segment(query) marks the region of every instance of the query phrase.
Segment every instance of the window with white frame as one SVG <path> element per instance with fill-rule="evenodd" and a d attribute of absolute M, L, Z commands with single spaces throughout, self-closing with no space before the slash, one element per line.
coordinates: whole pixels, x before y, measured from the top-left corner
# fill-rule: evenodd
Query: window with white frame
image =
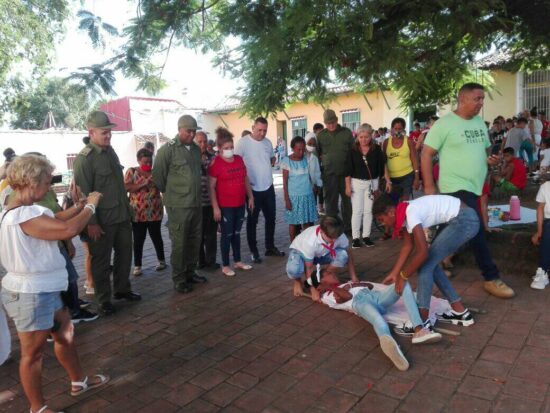
<path fill-rule="evenodd" d="M 342 126 L 349 128 L 352 132 L 356 131 L 360 125 L 360 114 L 359 110 L 351 110 L 347 111 L 343 111 L 342 114 Z"/>
<path fill-rule="evenodd" d="M 305 135 L 307 131 L 307 120 L 304 116 L 300 118 L 296 118 L 292 119 L 292 138 L 296 137 L 297 136 L 305 137 Z"/>
<path fill-rule="evenodd" d="M 524 109 L 529 109 L 536 107 L 538 111 L 545 111 L 548 117 L 549 116 L 550 106 L 550 70 L 540 70 L 529 73 L 523 73 L 523 101 Z"/>

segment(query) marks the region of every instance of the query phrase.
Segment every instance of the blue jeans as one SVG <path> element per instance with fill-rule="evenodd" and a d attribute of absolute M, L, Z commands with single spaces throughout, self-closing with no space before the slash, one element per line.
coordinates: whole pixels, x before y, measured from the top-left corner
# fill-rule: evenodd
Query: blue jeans
<path fill-rule="evenodd" d="M 276 212 L 276 204 L 274 187 L 273 185 L 264 191 L 253 191 L 254 203 L 254 210 L 248 210 L 247 215 L 247 240 L 251 253 L 257 256 L 259 255 L 257 244 L 256 231 L 260 211 L 263 213 L 265 222 L 265 249 L 268 250 L 275 248 L 274 239 Z"/>
<path fill-rule="evenodd" d="M 378 337 L 385 335 L 391 336 L 388 324 L 383 317 L 389 307 L 395 304 L 401 297 L 395 291 L 395 284 L 391 284 L 384 291 L 373 291 L 366 288 L 362 290 L 354 296 L 352 303 L 353 310 L 372 325 Z M 403 290 L 402 295 L 406 309 L 412 324 L 416 327 L 422 324 L 415 298 L 409 283 L 406 282 Z"/>
<path fill-rule="evenodd" d="M 240 207 L 233 207 L 221 208 L 221 212 L 222 218 L 220 224 L 221 230 L 220 247 L 223 265 L 224 266 L 229 266 L 229 251 L 231 246 L 233 253 L 234 262 L 241 262 L 241 256 L 240 233 L 244 221 L 245 209 L 244 205 Z"/>
<path fill-rule="evenodd" d="M 473 193 L 466 191 L 457 191 L 459 192 L 445 194 L 459 198 L 461 201 L 476 212 L 479 220 L 478 225 L 478 232 L 470 241 L 470 245 L 473 251 L 477 264 L 481 271 L 485 281 L 492 281 L 500 278 L 499 271 L 493 260 L 486 241 L 485 234 L 485 230 L 482 221 L 478 205 L 479 196 Z"/>
<path fill-rule="evenodd" d="M 539 248 L 539 267 L 546 271 L 550 270 L 550 219 L 545 219 L 543 223 L 543 228 L 541 240 Z"/>
<path fill-rule="evenodd" d="M 290 249 L 289 256 L 286 268 L 288 277 L 292 279 L 300 279 L 305 270 L 305 259 L 299 251 L 295 249 Z M 347 249 L 336 248 L 336 257 L 333 259 L 329 254 L 319 257 L 315 257 L 313 260 L 313 264 L 327 265 L 331 265 L 335 267 L 342 268 L 346 266 L 348 261 Z"/>
<path fill-rule="evenodd" d="M 445 298 L 451 303 L 458 302 L 460 298 L 440 266 L 440 262 L 446 257 L 457 251 L 459 247 L 474 237 L 479 230 L 479 219 L 475 211 L 471 208 L 467 207 L 462 207 L 457 216 L 448 222 L 444 229 L 440 232 L 431 245 L 428 252 L 428 257 L 418 272 L 417 297 L 418 303 L 418 307 L 422 309 L 429 309 L 434 281 Z"/>

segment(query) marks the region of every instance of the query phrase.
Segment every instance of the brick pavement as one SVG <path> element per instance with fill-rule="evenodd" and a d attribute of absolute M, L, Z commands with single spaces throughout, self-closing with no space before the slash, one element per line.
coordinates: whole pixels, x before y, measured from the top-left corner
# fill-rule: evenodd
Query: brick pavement
<path fill-rule="evenodd" d="M 381 352 L 375 334 L 368 323 L 351 314 L 332 310 L 303 298 L 293 298 L 284 270 L 285 260 L 268 257 L 252 271 L 238 274 L 234 279 L 226 279 L 218 272 L 205 272 L 211 282 L 189 295 L 175 294 L 170 278 L 170 270 L 154 273 L 155 255 L 149 239 L 145 246 L 144 275 L 133 281 L 134 288 L 143 294 L 143 301 L 135 304 L 117 303 L 118 313 L 114 316 L 78 326 L 76 336 L 80 356 L 87 371 L 107 372 L 113 381 L 106 387 L 75 398 L 68 396 L 69 384 L 48 343 L 44 364 L 43 385 L 49 405 L 69 413 L 84 412 L 369 412 L 550 412 L 550 316 L 547 311 L 550 294 L 529 289 L 527 276 L 534 268 L 529 268 L 525 274 L 507 274 L 506 280 L 520 293 L 516 299 L 505 301 L 490 297 L 482 290 L 482 282 L 475 269 L 457 268 L 454 283 L 468 305 L 486 309 L 488 314 L 478 315 L 474 326 L 462 329 L 461 337 L 447 336 L 438 344 L 412 347 L 409 340 L 398 338 L 412 366 L 408 372 L 398 372 Z M 379 281 L 392 265 L 397 246 L 394 241 L 377 242 L 375 248 L 355 250 L 354 255 L 362 279 Z M 17 363 L 13 361 L 0 369 L 0 413 L 29 411 L 18 380 Z M 280 248 L 288 246 L 288 236 L 281 209 L 277 219 L 276 243 Z M 77 268 L 82 268 L 81 249 L 78 245 Z M 244 257 L 248 257 L 245 233 L 242 234 Z M 18 361 L 18 342 L 14 336 L 14 358 Z M 165 233 L 166 250 L 170 249 L 169 238 Z M 282 206 L 280 188 L 278 203 Z"/>

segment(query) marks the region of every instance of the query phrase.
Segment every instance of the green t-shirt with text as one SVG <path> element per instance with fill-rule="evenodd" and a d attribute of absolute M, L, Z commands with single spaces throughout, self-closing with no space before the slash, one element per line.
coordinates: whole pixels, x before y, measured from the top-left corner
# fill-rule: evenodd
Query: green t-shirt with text
<path fill-rule="evenodd" d="M 478 116 L 468 120 L 464 119 L 452 112 L 437 120 L 426 137 L 425 144 L 439 152 L 439 164 L 440 168 L 438 186 L 441 193 L 452 193 L 462 190 L 481 195 L 487 172 L 487 155 L 486 150 L 490 145 L 487 128 L 483 120 Z"/>

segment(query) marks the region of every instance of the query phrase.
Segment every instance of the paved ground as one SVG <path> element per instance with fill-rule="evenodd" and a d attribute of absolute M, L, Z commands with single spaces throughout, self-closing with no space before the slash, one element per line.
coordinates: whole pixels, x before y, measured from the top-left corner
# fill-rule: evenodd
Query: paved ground
<path fill-rule="evenodd" d="M 331 310 L 304 298 L 293 299 L 284 270 L 284 259 L 268 258 L 251 272 L 238 274 L 234 279 L 223 278 L 220 273 L 205 273 L 211 281 L 188 296 L 174 293 L 168 270 L 157 274 L 152 270 L 155 263 L 152 245 L 147 241 L 143 276 L 133 281 L 134 288 L 143 294 L 143 301 L 136 304 L 117 304 L 119 311 L 115 316 L 77 327 L 78 351 L 87 370 L 107 373 L 112 376 L 112 383 L 106 388 L 75 398 L 68 396 L 69 382 L 53 355 L 49 344 L 44 364 L 43 384 L 49 405 L 67 412 L 336 412 L 497 412 L 550 412 L 550 338 L 549 291 L 538 292 L 528 289 L 528 274 L 507 274 L 507 279 L 519 294 L 516 299 L 505 301 L 490 297 L 483 291 L 481 279 L 473 269 L 457 268 L 454 283 L 468 305 L 486 309 L 488 314 L 479 315 L 474 326 L 463 329 L 460 337 L 447 336 L 439 344 L 411 347 L 409 340 L 399 340 L 411 363 L 410 371 L 398 372 L 383 355 L 370 324 L 351 314 Z M 380 280 L 392 265 L 397 246 L 394 241 L 377 242 L 374 248 L 353 251 L 362 279 Z M 28 411 L 17 374 L 18 342 L 14 336 L 14 361 L 0 368 L 0 411 L 9 413 Z M 277 246 L 288 246 L 287 228 L 279 212 L 277 226 Z M 80 246 L 76 260 L 77 268 L 83 268 Z M 169 238 L 165 236 L 166 247 L 169 252 Z"/>

